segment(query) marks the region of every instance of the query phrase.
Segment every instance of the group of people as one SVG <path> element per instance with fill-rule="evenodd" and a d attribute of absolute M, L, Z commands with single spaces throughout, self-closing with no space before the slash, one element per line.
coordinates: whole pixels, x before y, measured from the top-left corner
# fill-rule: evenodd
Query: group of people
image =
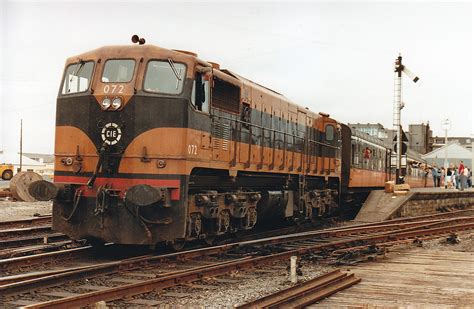
<path fill-rule="evenodd" d="M 472 187 L 472 171 L 468 167 L 463 165 L 465 164 L 461 160 L 459 166 L 452 165 L 446 169 L 442 166 L 440 170 L 435 164 L 431 170 L 433 178 L 434 187 L 439 187 L 443 186 L 446 188 L 454 188 L 462 191 L 466 188 Z"/>

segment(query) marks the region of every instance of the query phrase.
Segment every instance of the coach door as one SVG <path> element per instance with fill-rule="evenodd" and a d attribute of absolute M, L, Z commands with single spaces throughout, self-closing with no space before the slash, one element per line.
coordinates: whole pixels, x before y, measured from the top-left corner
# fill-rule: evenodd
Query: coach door
<path fill-rule="evenodd" d="M 324 126 L 324 131 L 323 135 L 324 137 L 323 144 L 324 144 L 322 153 L 323 155 L 323 170 L 326 174 L 330 174 L 331 172 L 335 172 L 335 168 L 336 168 L 335 164 L 337 151 L 337 142 L 339 138 L 339 133 L 336 128 L 336 124 L 335 122 L 325 117 Z"/>

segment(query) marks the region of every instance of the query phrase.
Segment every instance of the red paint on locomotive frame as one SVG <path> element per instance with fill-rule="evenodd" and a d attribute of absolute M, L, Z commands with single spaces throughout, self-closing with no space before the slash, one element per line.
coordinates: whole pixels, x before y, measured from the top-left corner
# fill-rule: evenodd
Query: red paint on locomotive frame
<path fill-rule="evenodd" d="M 104 178 L 98 177 L 95 181 L 93 189 L 86 186 L 89 177 L 71 176 L 59 176 L 54 176 L 54 183 L 64 183 L 81 185 L 81 189 L 83 190 L 83 196 L 90 197 L 95 197 L 97 194 L 97 189 L 99 186 L 108 185 L 113 189 L 120 190 L 120 197 L 124 194 L 126 189 L 135 185 L 144 184 L 157 187 L 163 187 L 170 188 L 171 200 L 176 201 L 180 199 L 180 179 L 148 179 L 126 178 Z"/>

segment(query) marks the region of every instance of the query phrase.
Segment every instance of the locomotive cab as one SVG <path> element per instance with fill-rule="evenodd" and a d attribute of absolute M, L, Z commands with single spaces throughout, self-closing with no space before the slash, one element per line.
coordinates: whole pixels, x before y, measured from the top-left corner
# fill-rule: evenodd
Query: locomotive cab
<path fill-rule="evenodd" d="M 189 153 L 187 142 L 188 113 L 192 94 L 194 99 L 198 98 L 201 111 L 209 110 L 209 94 L 205 94 L 205 84 L 209 85 L 208 77 L 196 92 L 194 77 L 195 56 L 151 46 L 110 46 L 68 59 L 58 97 L 55 155 L 55 184 L 61 188 L 55 199 L 53 226 L 74 238 L 91 238 L 127 244 L 152 244 L 184 237 L 186 198 L 186 159 Z M 119 229 L 125 225 L 128 229 Z"/>

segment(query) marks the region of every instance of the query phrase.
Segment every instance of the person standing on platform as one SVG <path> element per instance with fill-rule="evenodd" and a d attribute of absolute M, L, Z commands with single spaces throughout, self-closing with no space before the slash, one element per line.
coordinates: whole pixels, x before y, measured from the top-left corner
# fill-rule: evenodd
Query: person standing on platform
<path fill-rule="evenodd" d="M 452 177 L 453 179 L 452 171 L 450 167 L 449 166 L 446 170 L 444 180 L 445 178 L 444 183 L 445 189 L 451 189 L 453 186 Z"/>
<path fill-rule="evenodd" d="M 462 192 L 467 186 L 467 178 L 464 174 L 465 167 L 464 166 L 463 161 L 461 161 L 459 167 L 458 171 L 459 179 L 459 188 Z"/>
<path fill-rule="evenodd" d="M 434 187 L 438 187 L 439 185 L 439 178 L 440 176 L 439 171 L 436 166 L 437 165 L 434 165 L 431 170 L 433 179 Z"/>
<path fill-rule="evenodd" d="M 446 172 L 444 167 L 441 168 L 440 177 L 440 187 L 441 185 L 441 184 L 445 186 L 445 189 L 447 184 L 446 181 Z"/>
<path fill-rule="evenodd" d="M 464 187 L 465 188 L 470 188 L 469 180 L 470 178 L 470 171 L 468 167 L 466 166 L 465 166 L 463 171 Z"/>
<path fill-rule="evenodd" d="M 437 181 L 436 185 L 437 187 L 441 187 L 441 182 L 442 172 L 441 170 L 437 168 L 437 174 L 436 183 Z"/>
<path fill-rule="evenodd" d="M 458 168 L 456 165 L 452 170 L 452 182 L 455 189 L 459 189 L 459 177 Z"/>
<path fill-rule="evenodd" d="M 472 173 L 471 169 L 467 168 L 466 168 L 468 176 L 467 180 L 467 184 L 468 188 L 472 187 Z"/>

